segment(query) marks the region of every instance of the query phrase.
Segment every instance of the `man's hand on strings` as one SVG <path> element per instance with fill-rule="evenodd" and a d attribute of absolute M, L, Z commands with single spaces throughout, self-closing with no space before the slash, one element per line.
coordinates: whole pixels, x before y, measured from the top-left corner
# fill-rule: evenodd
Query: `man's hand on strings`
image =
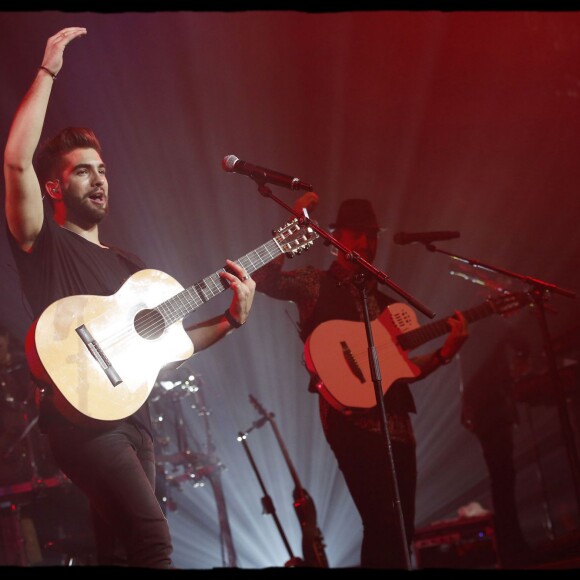
<path fill-rule="evenodd" d="M 226 259 L 226 270 L 220 272 L 220 276 L 228 281 L 234 293 L 229 310 L 232 317 L 241 324 L 244 324 L 248 317 L 251 309 L 255 291 L 256 283 L 242 266 L 231 260 Z"/>

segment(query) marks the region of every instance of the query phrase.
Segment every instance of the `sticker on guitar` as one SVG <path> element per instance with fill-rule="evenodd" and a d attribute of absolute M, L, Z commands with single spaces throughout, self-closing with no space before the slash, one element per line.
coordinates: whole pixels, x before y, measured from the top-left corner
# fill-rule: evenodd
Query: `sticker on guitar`
<path fill-rule="evenodd" d="M 330 320 L 319 325 L 305 341 L 304 356 L 307 369 L 319 378 L 317 386 L 319 393 L 336 409 L 345 412 L 358 409 L 369 409 L 377 405 L 368 356 L 368 343 L 364 322 Z M 371 322 L 371 327 L 381 373 L 383 395 L 397 380 L 417 378 L 420 369 L 410 360 L 407 352 L 447 333 L 449 329 L 446 318 L 420 327 L 414 309 L 402 303 L 395 303 L 388 306 L 377 319 Z M 525 292 L 491 298 L 478 306 L 462 312 L 470 324 L 493 314 L 506 315 L 531 304 L 532 300 Z"/>

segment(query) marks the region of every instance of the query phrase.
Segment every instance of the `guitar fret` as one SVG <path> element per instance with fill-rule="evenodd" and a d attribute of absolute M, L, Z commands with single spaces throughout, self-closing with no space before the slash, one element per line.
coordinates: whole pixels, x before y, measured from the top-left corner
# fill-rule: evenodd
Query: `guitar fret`
<path fill-rule="evenodd" d="M 181 293 L 175 297 L 173 297 L 158 307 L 158 309 L 162 310 L 162 314 L 166 313 L 167 314 L 164 318 L 168 324 L 171 324 L 183 316 L 183 312 L 186 310 L 181 303 Z"/>
<path fill-rule="evenodd" d="M 249 273 L 253 271 L 253 264 L 249 256 L 245 256 L 245 257 L 239 260 L 238 263 L 240 265 Z"/>
<path fill-rule="evenodd" d="M 219 276 L 218 272 L 209 277 L 208 278 L 208 288 L 212 294 L 211 293 L 211 298 L 212 298 L 228 288 L 230 286 Z"/>
<path fill-rule="evenodd" d="M 203 301 L 199 298 L 199 294 L 193 286 L 187 289 L 186 290 L 186 294 L 187 293 L 194 307 L 198 307 L 202 302 Z"/>
<path fill-rule="evenodd" d="M 173 320 L 172 319 L 172 311 L 171 304 L 169 303 L 163 303 L 163 308 L 157 310 L 160 310 L 164 320 L 166 320 L 169 325 Z"/>
<path fill-rule="evenodd" d="M 175 302 L 177 302 L 177 307 L 179 312 L 182 313 L 187 311 L 188 304 L 187 297 L 185 294 L 181 293 L 175 297 Z"/>
<path fill-rule="evenodd" d="M 193 286 L 185 290 L 186 297 L 187 296 L 186 300 L 188 304 L 193 304 L 194 307 L 197 307 L 204 302 L 203 301 L 202 297 L 199 296 L 201 291 L 197 289 L 198 288 Z"/>

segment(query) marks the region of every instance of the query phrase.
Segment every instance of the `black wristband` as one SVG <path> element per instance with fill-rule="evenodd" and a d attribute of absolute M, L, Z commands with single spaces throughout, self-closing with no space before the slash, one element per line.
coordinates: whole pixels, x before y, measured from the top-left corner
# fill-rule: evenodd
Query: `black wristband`
<path fill-rule="evenodd" d="M 54 80 L 56 80 L 57 76 L 56 74 L 55 74 L 46 67 L 42 65 L 38 68 L 48 73 L 53 79 Z"/>
<path fill-rule="evenodd" d="M 445 365 L 450 363 L 452 361 L 453 357 L 453 356 L 449 358 L 446 358 L 442 355 L 441 348 L 440 348 L 435 351 L 435 356 L 438 360 L 441 365 Z"/>
<path fill-rule="evenodd" d="M 224 313 L 226 319 L 230 325 L 234 328 L 240 328 L 243 324 L 235 319 L 231 314 L 228 307 Z"/>

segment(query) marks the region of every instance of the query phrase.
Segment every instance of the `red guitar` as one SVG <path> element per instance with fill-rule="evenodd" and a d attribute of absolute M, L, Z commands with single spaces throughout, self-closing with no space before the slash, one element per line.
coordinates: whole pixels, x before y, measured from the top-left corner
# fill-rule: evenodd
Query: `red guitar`
<path fill-rule="evenodd" d="M 341 411 L 352 409 L 368 409 L 376 406 L 376 398 L 370 370 L 365 323 L 341 320 L 332 320 L 320 324 L 312 333 L 305 343 L 304 357 L 307 369 L 319 377 L 318 390 L 332 406 Z M 398 379 L 415 379 L 419 374 L 419 369 L 409 358 L 407 352 L 450 331 L 445 319 L 421 327 L 413 309 L 403 303 L 395 303 L 386 308 L 378 318 L 370 323 L 381 371 L 383 395 Z M 469 323 L 479 320 L 492 314 L 506 314 L 530 304 L 531 300 L 526 293 L 504 295 L 490 300 L 463 313 Z"/>

